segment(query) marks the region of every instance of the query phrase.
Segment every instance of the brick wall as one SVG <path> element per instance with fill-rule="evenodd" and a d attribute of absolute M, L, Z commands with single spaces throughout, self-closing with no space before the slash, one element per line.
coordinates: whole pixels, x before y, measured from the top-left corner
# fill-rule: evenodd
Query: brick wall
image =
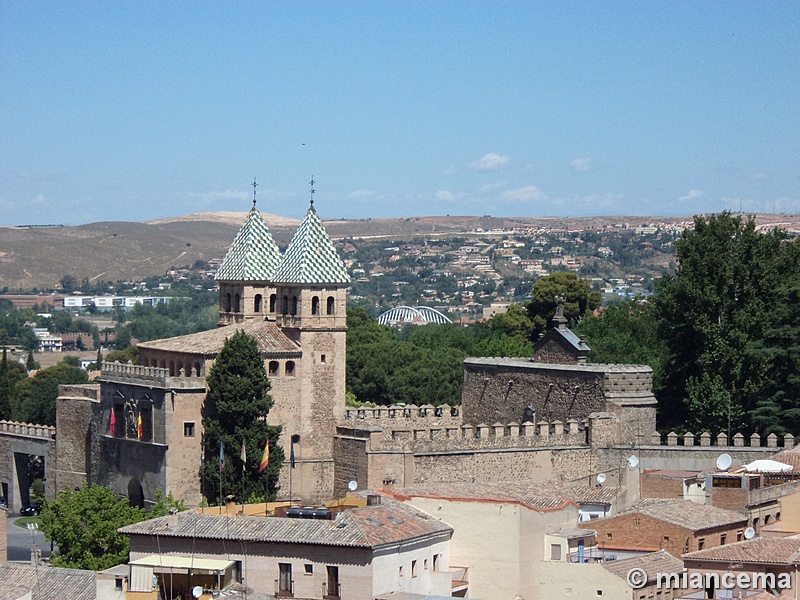
<path fill-rule="evenodd" d="M 644 472 L 641 476 L 641 498 L 662 498 L 683 499 L 683 478 L 667 477 L 656 474 Z"/>

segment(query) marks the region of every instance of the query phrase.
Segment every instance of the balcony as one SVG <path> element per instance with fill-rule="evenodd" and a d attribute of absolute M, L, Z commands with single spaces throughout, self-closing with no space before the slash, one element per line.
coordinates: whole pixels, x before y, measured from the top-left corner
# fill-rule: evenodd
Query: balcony
<path fill-rule="evenodd" d="M 274 596 L 279 597 L 285 598 L 294 596 L 293 589 L 293 580 L 279 579 L 275 579 L 275 589 Z"/>
<path fill-rule="evenodd" d="M 469 586 L 469 582 L 468 567 L 451 566 L 450 565 L 451 583 L 451 593 L 453 597 L 465 597 Z"/>
<path fill-rule="evenodd" d="M 322 585 L 322 596 L 324 600 L 339 600 L 341 597 L 341 584 L 334 582 L 324 582 Z"/>

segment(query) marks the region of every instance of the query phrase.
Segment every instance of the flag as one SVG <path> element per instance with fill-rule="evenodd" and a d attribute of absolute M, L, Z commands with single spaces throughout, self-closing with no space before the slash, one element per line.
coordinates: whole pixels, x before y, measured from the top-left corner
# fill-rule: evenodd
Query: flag
<path fill-rule="evenodd" d="M 140 412 L 138 416 L 137 427 L 137 432 L 138 438 L 140 441 L 143 437 L 143 425 L 142 416 Z"/>
<path fill-rule="evenodd" d="M 205 465 L 204 464 L 205 460 L 205 446 L 204 435 L 202 435 L 201 438 L 201 464 Z"/>
<path fill-rule="evenodd" d="M 221 440 L 220 443 L 219 450 L 219 454 L 220 472 L 222 473 L 224 469 L 224 455 L 223 444 Z"/>
<path fill-rule="evenodd" d="M 295 458 L 294 443 L 291 444 L 290 455 L 290 468 L 294 469 L 295 467 Z"/>
<path fill-rule="evenodd" d="M 242 462 L 242 468 L 243 472 L 244 472 L 247 459 L 246 448 L 244 440 L 243 440 L 241 448 L 241 453 L 240 457 Z"/>
<path fill-rule="evenodd" d="M 113 410 L 113 406 L 111 411 L 110 426 L 110 435 L 113 436 L 115 435 L 116 418 L 114 408 Z"/>
<path fill-rule="evenodd" d="M 262 456 L 258 471 L 260 473 L 264 471 L 267 468 L 269 460 L 269 440 L 267 440 Z"/>

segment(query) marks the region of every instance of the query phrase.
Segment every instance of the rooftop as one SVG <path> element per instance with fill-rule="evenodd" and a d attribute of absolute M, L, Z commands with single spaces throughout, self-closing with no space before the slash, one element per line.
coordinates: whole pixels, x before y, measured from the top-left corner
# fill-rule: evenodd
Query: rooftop
<path fill-rule="evenodd" d="M 281 261 L 281 253 L 262 217 L 254 205 L 248 214 L 218 269 L 216 275 L 216 280 L 229 281 L 270 281 Z"/>
<path fill-rule="evenodd" d="M 497 357 L 468 357 L 463 362 L 468 365 L 482 365 L 508 367 L 526 369 L 587 372 L 608 373 L 652 373 L 652 368 L 646 365 L 606 364 L 585 363 L 581 364 L 560 364 L 537 362 L 529 358 Z"/>
<path fill-rule="evenodd" d="M 262 354 L 293 354 L 300 357 L 300 349 L 299 345 L 286 336 L 273 321 L 247 321 L 240 324 L 234 324 L 202 332 L 158 340 L 138 343 L 139 348 L 205 355 L 216 355 L 221 351 L 226 339 L 237 331 L 241 330 L 257 339 L 259 349 Z"/>
<path fill-rule="evenodd" d="M 800 564 L 800 538 L 796 537 L 778 538 L 766 538 L 762 537 L 696 551 L 683 555 L 684 559 L 696 560 L 768 564 L 777 565 L 793 565 Z"/>
<path fill-rule="evenodd" d="M 58 568 L 42 566 L 36 567 L 26 564 L 0 563 L 0 599 L 12 598 L 15 600 L 21 596 L 15 595 L 6 596 L 5 592 L 14 592 L 18 590 L 31 591 L 33 600 L 95 600 L 96 594 L 96 573 L 92 571 Z"/>
<path fill-rule="evenodd" d="M 620 513 L 614 517 L 608 517 L 604 520 L 617 518 L 626 515 L 637 513 L 693 531 L 715 528 L 738 523 L 746 525 L 747 517 L 740 513 L 722 509 L 709 505 L 701 505 L 690 501 L 658 498 L 648 498 L 642 500 L 627 510 Z"/>
<path fill-rule="evenodd" d="M 601 564 L 606 570 L 623 579 L 627 579 L 628 573 L 633 569 L 642 569 L 647 575 L 647 583 L 655 582 L 657 573 L 681 573 L 683 566 L 683 561 L 662 550 L 657 552 L 604 563 Z"/>
<path fill-rule="evenodd" d="M 348 510 L 339 514 L 337 520 L 315 520 L 274 517 L 252 517 L 242 516 L 230 517 L 208 514 L 199 514 L 192 510 L 131 525 L 118 529 L 122 533 L 132 535 L 158 535 L 162 537 L 221 539 L 252 542 L 301 544 L 369 548 L 373 549 L 396 543 L 451 534 L 452 528 L 432 517 L 407 505 L 387 500 L 380 505 Z"/>

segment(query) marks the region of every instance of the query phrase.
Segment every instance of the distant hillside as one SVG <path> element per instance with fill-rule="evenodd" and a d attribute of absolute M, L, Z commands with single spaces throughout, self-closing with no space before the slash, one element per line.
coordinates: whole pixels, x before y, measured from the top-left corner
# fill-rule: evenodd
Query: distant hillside
<path fill-rule="evenodd" d="M 223 256 L 244 219 L 246 212 L 208 212 L 138 223 L 124 222 L 102 222 L 72 227 L 30 228 L 0 227 L 0 288 L 7 286 L 10 291 L 57 287 L 62 276 L 69 273 L 79 279 L 116 281 L 163 274 L 169 267 L 191 265 L 198 259 L 209 260 Z M 594 228 L 627 222 L 632 226 L 655 222 L 672 223 L 691 221 L 690 217 L 673 218 L 651 217 L 515 218 L 462 216 L 441 216 L 386 219 L 333 220 L 324 222 L 332 238 L 409 236 L 465 233 L 479 229 L 542 227 L 580 229 Z M 285 247 L 300 222 L 295 219 L 262 213 L 279 245 Z M 773 223 L 796 224 L 799 218 L 785 215 L 758 215 L 759 224 Z"/>

